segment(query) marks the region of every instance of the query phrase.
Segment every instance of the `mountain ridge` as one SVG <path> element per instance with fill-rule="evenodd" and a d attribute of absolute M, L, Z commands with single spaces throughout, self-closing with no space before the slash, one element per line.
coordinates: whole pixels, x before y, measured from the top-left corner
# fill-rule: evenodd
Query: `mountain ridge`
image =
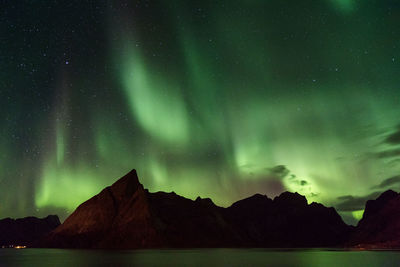
<path fill-rule="evenodd" d="M 40 238 L 56 228 L 56 227 L 60 225 L 60 221 L 57 215 L 49 215 L 43 218 L 38 218 L 31 216 L 15 219 L 9 218 L 5 218 L 0 220 L 0 246 L 7 246 L 22 245 L 24 246 L 29 245 L 37 239 Z"/>
<path fill-rule="evenodd" d="M 83 203 L 58 227 L 36 245 L 43 247 L 89 248 L 146 248 L 183 247 L 299 247 L 336 246 L 344 242 L 352 228 L 345 224 L 334 208 L 327 208 L 321 204 L 308 204 L 306 198 L 297 193 L 284 192 L 272 200 L 265 195 L 257 194 L 235 202 L 230 206 L 225 208 L 215 205 L 211 199 L 198 197 L 194 201 L 173 193 L 160 192 L 150 193 L 139 181 L 136 170 L 133 170 L 99 193 Z"/>
<path fill-rule="evenodd" d="M 258 193 L 233 203 L 228 207 L 220 207 L 209 198 L 198 197 L 194 200 L 183 197 L 173 192 L 150 192 L 140 183 L 136 170 L 132 170 L 112 184 L 78 206 L 74 212 L 61 225 L 57 215 L 50 215 L 45 218 L 28 217 L 20 219 L 7 218 L 0 220 L 0 246 L 23 245 L 34 247 L 126 249 L 159 248 L 230 247 L 332 247 L 374 249 L 400 248 L 400 194 L 388 189 L 374 200 L 367 200 L 364 214 L 356 227 L 347 225 L 333 207 L 328 207 L 316 202 L 308 203 L 306 198 L 298 193 L 284 192 L 273 198 Z"/>

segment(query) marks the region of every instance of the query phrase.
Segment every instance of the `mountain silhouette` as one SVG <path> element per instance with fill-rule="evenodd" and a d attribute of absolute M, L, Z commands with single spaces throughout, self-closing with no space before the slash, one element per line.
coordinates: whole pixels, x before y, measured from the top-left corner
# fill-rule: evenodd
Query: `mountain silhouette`
<path fill-rule="evenodd" d="M 285 192 L 272 200 L 266 196 L 258 194 L 234 203 L 229 208 L 223 208 L 214 204 L 211 199 L 199 197 L 194 201 L 172 193 L 161 192 L 151 193 L 139 182 L 136 171 L 132 170 L 113 184 L 79 206 L 62 224 L 35 245 L 41 247 L 74 248 L 167 248 L 210 247 L 325 247 L 340 246 L 348 240 L 353 228 L 345 224 L 335 210 L 316 203 L 307 204 L 306 198 L 296 193 Z"/>
<path fill-rule="evenodd" d="M 350 238 L 349 245 L 367 248 L 400 248 L 400 195 L 392 190 L 388 190 L 380 195 L 376 200 L 368 200 L 366 204 L 365 210 L 362 218 L 357 225 L 356 230 Z"/>
<path fill-rule="evenodd" d="M 60 221 L 57 215 L 50 215 L 45 218 L 40 219 L 35 217 L 28 217 L 19 219 L 15 219 L 7 218 L 0 220 L 0 246 L 21 245 L 25 246 L 29 245 L 36 240 L 39 239 L 53 230 L 60 225 Z"/>

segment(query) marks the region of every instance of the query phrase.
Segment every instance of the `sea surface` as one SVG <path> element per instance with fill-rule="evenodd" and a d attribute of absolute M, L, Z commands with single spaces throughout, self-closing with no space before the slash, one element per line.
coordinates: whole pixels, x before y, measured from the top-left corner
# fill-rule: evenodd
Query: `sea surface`
<path fill-rule="evenodd" d="M 337 266 L 341 267 L 346 266 L 400 266 L 400 251 L 360 251 L 326 250 L 317 249 L 303 250 L 237 249 L 199 249 L 177 250 L 126 250 L 122 251 L 90 250 L 44 249 L 0 249 L 0 266 L 121 266 L 240 266 L 308 266 L 306 267 L 319 266 L 327 267 L 332 266 Z"/>

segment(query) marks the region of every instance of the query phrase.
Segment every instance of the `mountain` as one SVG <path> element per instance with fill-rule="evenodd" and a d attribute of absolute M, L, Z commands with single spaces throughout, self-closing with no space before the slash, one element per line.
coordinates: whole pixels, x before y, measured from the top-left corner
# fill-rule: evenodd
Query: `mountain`
<path fill-rule="evenodd" d="M 226 208 L 216 206 L 210 198 L 203 199 L 199 197 L 194 201 L 172 193 L 159 192 L 151 193 L 139 182 L 136 171 L 132 171 L 98 194 L 80 205 L 64 222 L 36 245 L 42 247 L 75 248 L 153 248 L 174 247 L 178 248 L 191 247 L 316 247 L 337 246 L 344 243 L 352 229 L 345 224 L 333 208 L 327 208 L 320 204 L 314 203 L 308 205 L 305 197 L 295 193 L 286 192 L 272 200 L 265 196 L 258 194 L 246 199 L 241 200 Z"/>
<path fill-rule="evenodd" d="M 252 197 L 236 202 L 226 210 L 230 223 L 234 225 L 236 230 L 241 236 L 245 236 L 245 240 L 250 240 L 249 246 L 268 247 L 320 247 L 337 246 L 344 243 L 347 239 L 353 228 L 345 224 L 334 208 L 328 208 L 320 204 L 314 202 L 308 205 L 305 197 L 297 193 L 284 192 L 272 200 L 265 196 L 258 194 Z"/>
<path fill-rule="evenodd" d="M 15 219 L 7 218 L 0 220 L 0 246 L 21 245 L 26 246 L 39 239 L 53 230 L 60 225 L 60 221 L 57 215 L 50 215 L 45 218 L 28 217 L 19 219 Z"/>
<path fill-rule="evenodd" d="M 349 245 L 366 248 L 400 248 L 400 195 L 392 190 L 388 190 L 380 195 L 376 200 L 368 200 L 366 204 L 365 210 L 362 218 L 357 225 L 356 230 L 350 238 Z"/>

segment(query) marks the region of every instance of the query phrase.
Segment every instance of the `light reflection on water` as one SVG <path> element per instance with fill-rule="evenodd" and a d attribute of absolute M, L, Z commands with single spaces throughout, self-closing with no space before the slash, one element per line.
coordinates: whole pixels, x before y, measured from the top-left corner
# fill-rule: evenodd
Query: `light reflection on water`
<path fill-rule="evenodd" d="M 327 267 L 334 266 L 400 266 L 400 251 L 356 251 L 322 250 L 315 249 L 305 250 L 278 250 L 256 249 L 199 249 L 177 250 L 133 250 L 117 251 L 95 250 L 73 250 L 51 249 L 0 249 L 0 266 L 292 266 L 306 267 L 319 266 Z"/>

